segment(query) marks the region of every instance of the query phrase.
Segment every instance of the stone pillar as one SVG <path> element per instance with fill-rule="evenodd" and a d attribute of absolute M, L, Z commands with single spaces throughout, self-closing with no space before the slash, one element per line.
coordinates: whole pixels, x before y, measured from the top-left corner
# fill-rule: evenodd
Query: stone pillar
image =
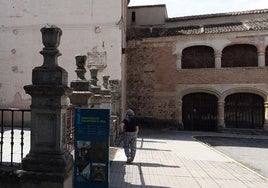
<path fill-rule="evenodd" d="M 265 67 L 265 51 L 258 51 L 258 67 Z"/>
<path fill-rule="evenodd" d="M 108 76 L 104 75 L 103 78 L 103 87 L 102 87 L 100 92 L 102 96 L 101 107 L 102 108 L 106 108 L 110 109 L 111 107 L 111 93 L 109 87 L 109 77 L 111 76 Z"/>
<path fill-rule="evenodd" d="M 91 79 L 90 82 L 90 90 L 93 94 L 91 98 L 90 99 L 90 107 L 93 108 L 100 108 L 101 106 L 101 99 L 102 97 L 100 93 L 101 87 L 97 84 L 98 80 L 97 76 L 98 74 L 98 69 L 95 67 L 94 67 L 90 68 Z"/>
<path fill-rule="evenodd" d="M 268 132 L 268 102 L 267 100 L 264 104 L 265 117 L 264 118 L 264 130 L 267 130 Z"/>
<path fill-rule="evenodd" d="M 221 61 L 222 53 L 219 51 L 215 51 L 214 55 L 215 57 L 215 68 L 219 68 L 217 69 L 221 68 Z"/>
<path fill-rule="evenodd" d="M 77 79 L 72 81 L 71 84 L 70 83 L 72 89 L 74 90 L 71 96 L 70 95 L 70 100 L 72 104 L 81 107 L 89 107 L 89 100 L 92 94 L 89 90 L 90 90 L 90 83 L 85 77 L 86 70 L 85 67 L 87 56 L 83 55 L 78 55 L 74 58 L 76 59 L 77 70 L 76 68 Z"/>
<path fill-rule="evenodd" d="M 120 126 L 119 128 L 120 123 L 121 113 L 120 108 L 121 104 L 120 101 L 121 97 L 120 93 L 120 89 L 119 85 L 120 81 L 118 80 L 109 80 L 110 91 L 111 99 L 110 109 L 111 117 L 111 127 L 110 132 L 111 130 L 110 140 L 111 146 L 114 146 L 115 144 L 115 139 L 118 138 L 120 130 Z"/>
<path fill-rule="evenodd" d="M 115 115 L 120 117 L 120 97 L 121 97 L 120 95 L 119 80 L 110 80 L 109 83 L 110 83 L 111 95 L 111 115 Z"/>
<path fill-rule="evenodd" d="M 177 54 L 177 64 L 176 62 L 177 66 L 177 69 L 181 69 L 182 67 L 181 58 L 181 54 Z"/>
<path fill-rule="evenodd" d="M 225 128 L 224 113 L 224 109 L 225 111 L 224 107 L 225 103 L 224 101 L 218 101 L 218 118 L 217 116 L 218 120 L 218 129 L 222 129 Z"/>
<path fill-rule="evenodd" d="M 181 100 L 177 101 L 177 114 L 176 114 L 178 121 L 179 124 L 183 125 L 182 118 L 182 105 L 183 101 L 180 99 Z"/>
<path fill-rule="evenodd" d="M 110 76 L 104 75 L 103 78 L 103 90 L 109 90 L 108 86 L 109 84 L 109 80 Z"/>
<path fill-rule="evenodd" d="M 31 188 L 35 187 L 72 188 L 72 178 L 73 158 L 71 154 L 67 151 L 65 138 L 67 106 L 67 98 L 71 93 L 71 89 L 67 86 L 68 74 L 65 70 L 58 65 L 57 59 L 61 54 L 57 48 L 60 43 L 60 38 L 62 33 L 61 29 L 55 26 L 41 28 L 42 36 L 42 40 L 44 47 L 40 53 L 43 55 L 44 59 L 43 66 L 35 67 L 32 72 L 32 85 L 24 86 L 26 93 L 32 96 L 31 111 L 31 146 L 29 154 L 22 160 L 22 168 L 25 172 L 23 176 L 23 187 Z"/>

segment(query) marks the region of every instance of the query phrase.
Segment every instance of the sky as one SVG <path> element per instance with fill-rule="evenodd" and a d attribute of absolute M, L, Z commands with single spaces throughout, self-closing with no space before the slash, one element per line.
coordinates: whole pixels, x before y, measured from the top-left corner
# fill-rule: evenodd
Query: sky
<path fill-rule="evenodd" d="M 149 5 L 162 4 L 166 4 L 167 9 L 169 18 L 173 17 L 177 17 L 197 15 L 208 14 L 219 13 L 239 11 L 259 9 L 263 9 L 268 8 L 268 0 L 131 0 L 129 6 Z"/>

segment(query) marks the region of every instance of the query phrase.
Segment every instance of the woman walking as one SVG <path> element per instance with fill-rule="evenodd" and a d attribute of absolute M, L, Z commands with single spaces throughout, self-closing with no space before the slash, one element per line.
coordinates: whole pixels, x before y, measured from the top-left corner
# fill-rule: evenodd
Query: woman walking
<path fill-rule="evenodd" d="M 133 110 L 132 109 L 128 109 L 126 113 L 126 117 L 122 122 L 120 125 L 121 131 L 122 132 L 124 133 L 124 151 L 127 158 L 127 163 L 129 163 L 133 162 L 134 159 L 136 154 L 136 144 L 137 136 L 139 129 L 138 121 L 137 120 L 134 116 L 135 114 Z"/>

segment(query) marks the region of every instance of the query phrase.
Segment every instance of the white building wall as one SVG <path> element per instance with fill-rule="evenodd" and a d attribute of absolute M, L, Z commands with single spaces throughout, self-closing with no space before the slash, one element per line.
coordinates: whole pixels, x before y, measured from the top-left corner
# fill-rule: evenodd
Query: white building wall
<path fill-rule="evenodd" d="M 68 71 L 68 79 L 69 83 L 76 78 L 75 68 L 76 70 L 75 56 L 79 54 L 87 54 L 94 51 L 101 52 L 106 52 L 106 66 L 99 71 L 99 84 L 102 84 L 102 75 L 110 75 L 110 79 L 121 79 L 122 49 L 123 26 L 121 21 L 122 13 L 122 0 L 114 0 L 110 1 L 104 0 L 45 0 L 14 0 L 10 1 L 4 0 L 0 0 L 0 106 L 19 107 L 30 105 L 30 96 L 25 93 L 23 86 L 31 84 L 32 70 L 34 67 L 42 65 L 43 61 L 43 57 L 39 52 L 43 48 L 40 29 L 47 24 L 51 24 L 56 25 L 62 29 L 63 33 L 59 49 L 62 54 L 59 58 L 59 65 Z M 90 79 L 89 69 L 85 78 Z"/>
<path fill-rule="evenodd" d="M 138 27 L 147 26 L 162 26 L 165 24 L 167 16 L 167 12 L 166 7 L 165 5 L 157 5 L 149 6 L 151 5 L 147 6 L 139 6 L 129 7 L 128 12 L 127 20 L 128 26 L 132 25 L 133 26 L 140 26 Z M 132 21 L 132 13 L 136 14 L 135 15 L 135 22 Z"/>

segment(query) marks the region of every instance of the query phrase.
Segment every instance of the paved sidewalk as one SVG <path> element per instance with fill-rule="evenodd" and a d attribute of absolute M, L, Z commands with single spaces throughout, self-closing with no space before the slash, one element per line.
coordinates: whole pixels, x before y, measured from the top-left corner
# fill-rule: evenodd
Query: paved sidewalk
<path fill-rule="evenodd" d="M 250 187 L 259 188 L 264 188 L 268 187 L 268 183 L 267 178 L 263 177 L 255 172 L 236 162 L 230 158 L 199 142 L 192 138 L 192 132 L 163 131 L 165 132 L 142 130 L 141 135 L 139 135 L 137 146 L 137 153 L 134 163 L 129 165 L 125 163 L 126 159 L 122 147 L 118 150 L 111 166 L 110 188 L 123 188 L 134 187 L 155 188 L 159 187 L 168 188 L 193 188 L 197 187 L 212 188 L 222 187 L 231 188 L 233 187 L 238 188 Z"/>
<path fill-rule="evenodd" d="M 264 188 L 268 187 L 268 180 L 250 169 L 236 162 L 230 158 L 203 144 L 193 139 L 193 135 L 217 135 L 224 136 L 224 134 L 195 132 L 163 131 L 141 130 L 138 140 L 137 147 L 137 154 L 134 162 L 129 165 L 125 163 L 126 159 L 122 148 L 118 148 L 114 159 L 113 159 L 110 171 L 110 188 L 134 188 L 138 187 L 149 188 L 193 188 L 197 187 L 210 188 L 224 187 L 229 188 L 233 187 L 238 188 L 250 187 L 255 188 Z M 15 135 L 14 154 L 13 162 L 20 162 L 20 147 L 19 143 L 21 142 L 20 136 L 20 132 L 16 130 Z M 10 131 L 5 132 L 4 152 L 3 159 L 9 161 L 10 159 Z M 25 142 L 24 155 L 26 155 L 29 151 L 30 135 L 30 131 L 25 131 L 24 144 Z"/>

